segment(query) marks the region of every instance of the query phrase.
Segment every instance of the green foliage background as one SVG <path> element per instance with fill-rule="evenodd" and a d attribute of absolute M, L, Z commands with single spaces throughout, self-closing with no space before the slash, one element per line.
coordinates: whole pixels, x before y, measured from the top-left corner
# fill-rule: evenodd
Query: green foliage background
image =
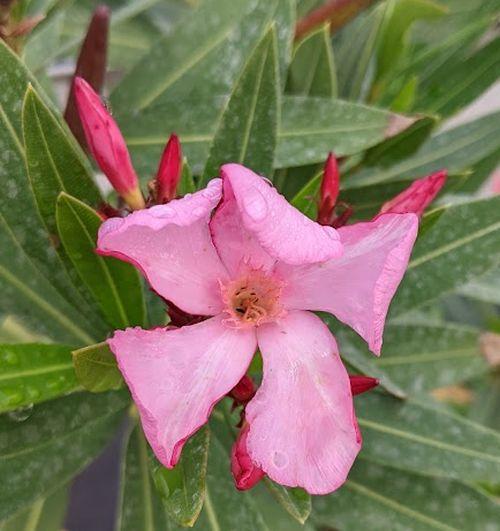
<path fill-rule="evenodd" d="M 386 201 L 415 179 L 445 167 L 451 172 L 444 192 L 424 216 L 409 268 L 389 313 L 381 359 L 375 359 L 354 333 L 326 315 L 349 370 L 380 378 L 379 390 L 355 399 L 365 445 L 346 485 L 332 495 L 312 499 L 300 489 L 286 489 L 267 480 L 250 492 L 236 492 L 229 471 L 229 452 L 238 415 L 225 400 L 214 411 L 209 426 L 190 441 L 177 468 L 168 472 L 156 462 L 146 443 L 113 358 L 103 341 L 116 327 L 161 325 L 165 317 L 132 267 L 93 253 L 99 218 L 95 211 L 102 199 L 90 164 L 60 115 L 60 70 L 76 54 L 95 1 L 24 0 L 19 4 L 28 16 L 41 13 L 47 16 L 27 39 L 20 58 L 0 43 L 0 291 L 0 530 L 53 530 L 61 528 L 71 479 L 98 455 L 127 416 L 129 428 L 123 443 L 118 530 L 164 530 L 192 524 L 197 529 L 230 530 L 280 529 L 399 530 L 497 530 L 500 524 L 498 497 L 500 490 L 500 375 L 482 357 L 479 339 L 487 332 L 500 334 L 500 198 L 478 193 L 500 158 L 500 115 L 498 111 L 443 130 L 443 123 L 475 100 L 500 77 L 499 0 L 385 0 L 374 3 L 331 37 L 327 27 L 320 27 L 298 43 L 292 42 L 296 20 L 321 3 L 315 0 L 113 0 L 109 62 L 110 108 L 122 129 L 144 184 L 153 176 L 164 143 L 173 130 L 179 135 L 195 180 L 185 171 L 181 189 L 188 192 L 214 176 L 221 161 L 239 161 L 268 176 L 296 207 L 315 218 L 320 164 L 331 150 L 343 158 L 341 199 L 353 205 L 358 219 L 369 218 Z M 451 386 L 451 401 L 437 401 L 434 389 Z"/>

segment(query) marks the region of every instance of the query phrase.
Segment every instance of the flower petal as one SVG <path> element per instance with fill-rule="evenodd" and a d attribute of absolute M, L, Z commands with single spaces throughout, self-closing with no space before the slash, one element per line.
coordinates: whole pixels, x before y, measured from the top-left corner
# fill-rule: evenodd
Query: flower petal
<path fill-rule="evenodd" d="M 231 272 L 235 272 L 240 264 L 245 262 L 254 267 L 270 268 L 277 260 L 296 265 L 320 262 L 340 255 L 342 250 L 337 231 L 330 227 L 324 227 L 312 221 L 292 206 L 264 179 L 245 167 L 237 164 L 225 164 L 221 169 L 224 185 L 222 204 L 217 210 L 211 225 L 214 241 L 223 261 Z"/>
<path fill-rule="evenodd" d="M 227 280 L 227 272 L 221 261 L 211 240 L 209 222 L 212 209 L 217 205 L 221 195 L 221 181 L 217 179 L 210 182 L 206 189 L 167 204 L 135 212 L 124 218 L 112 218 L 103 223 L 99 231 L 98 242 L 98 250 L 100 254 L 113 256 L 132 263 L 143 273 L 154 290 L 160 295 L 188 313 L 200 315 L 215 315 L 222 310 L 222 302 L 218 280 Z"/>
<path fill-rule="evenodd" d="M 414 214 L 385 214 L 370 222 L 356 224 L 340 228 L 339 232 L 345 252 L 341 258 L 331 260 L 326 263 L 307 267 L 292 268 L 283 266 L 279 268 L 279 274 L 287 281 L 281 299 L 285 308 L 330 312 L 343 322 L 349 325 L 367 341 L 370 349 L 376 354 L 380 354 L 384 324 L 390 303 L 406 269 L 418 228 L 418 217 Z"/>
<path fill-rule="evenodd" d="M 250 426 L 247 442 L 247 448 L 252 461 L 276 482 L 291 487 L 299 486 L 314 494 L 325 494 L 333 491 L 343 483 L 361 446 L 361 441 L 358 435 L 349 378 L 339 356 L 335 340 L 324 323 L 312 313 L 298 311 L 290 312 L 282 321 L 263 325 L 257 329 L 258 342 L 264 361 L 264 374 L 262 384 L 253 400 L 246 407 L 246 417 Z"/>
<path fill-rule="evenodd" d="M 117 331 L 108 344 L 115 355 L 119 366 L 138 408 L 145 434 L 158 459 L 168 468 L 175 466 L 186 439 L 206 422 L 214 404 L 233 388 L 246 372 L 256 348 L 256 338 L 254 330 L 236 330 L 223 325 L 223 316 L 216 316 L 200 323 L 172 330 L 163 329 L 143 330 L 139 328 L 130 328 L 124 331 Z"/>

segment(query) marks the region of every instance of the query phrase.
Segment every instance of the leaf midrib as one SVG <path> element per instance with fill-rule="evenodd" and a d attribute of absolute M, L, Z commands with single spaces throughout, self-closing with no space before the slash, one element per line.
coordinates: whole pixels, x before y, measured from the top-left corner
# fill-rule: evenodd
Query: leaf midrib
<path fill-rule="evenodd" d="M 386 506 L 400 513 L 438 529 L 445 531 L 459 531 L 457 528 L 451 527 L 415 510 L 392 499 L 375 492 L 367 487 L 356 482 L 350 479 L 348 479 L 344 484 L 347 488 L 355 491 L 376 501 L 381 504 Z"/>
<path fill-rule="evenodd" d="M 68 370 L 73 369 L 73 364 L 71 362 L 67 363 L 58 364 L 32 369 L 20 370 L 22 371 L 9 372 L 0 374 L 0 381 L 8 380 L 13 379 L 20 378 L 28 376 L 35 376 L 43 374 L 47 374 L 53 372 L 59 372 Z"/>
<path fill-rule="evenodd" d="M 410 261 L 408 265 L 407 270 L 413 269 L 429 261 L 437 258 L 445 254 L 474 241 L 475 240 L 484 237 L 500 228 L 500 221 L 499 221 L 484 228 L 469 234 L 467 236 L 458 239 Z"/>
<path fill-rule="evenodd" d="M 500 457 L 493 455 L 455 445 L 406 431 L 395 428 L 362 418 L 358 417 L 358 421 L 360 425 L 370 429 L 419 443 L 470 457 L 476 458 L 500 464 Z"/>

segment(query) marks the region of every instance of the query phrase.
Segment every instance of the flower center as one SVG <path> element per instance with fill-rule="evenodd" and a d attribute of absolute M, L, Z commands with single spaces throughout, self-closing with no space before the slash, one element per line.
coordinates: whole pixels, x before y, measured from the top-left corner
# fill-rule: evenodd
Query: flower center
<path fill-rule="evenodd" d="M 279 301 L 283 285 L 281 281 L 256 270 L 251 270 L 236 280 L 231 281 L 226 284 L 221 286 L 221 290 L 226 307 L 225 311 L 229 314 L 229 321 L 238 326 L 252 325 L 256 326 L 274 320 L 283 314 L 283 309 Z"/>

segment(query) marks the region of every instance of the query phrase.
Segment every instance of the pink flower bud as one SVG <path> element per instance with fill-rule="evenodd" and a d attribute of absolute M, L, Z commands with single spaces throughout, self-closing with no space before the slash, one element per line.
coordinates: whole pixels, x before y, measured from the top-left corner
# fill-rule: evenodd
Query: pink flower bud
<path fill-rule="evenodd" d="M 237 403 L 242 404 L 246 404 L 252 399 L 255 394 L 255 386 L 253 381 L 248 375 L 244 375 L 235 387 L 230 391 L 229 396 L 233 398 Z"/>
<path fill-rule="evenodd" d="M 349 375 L 351 390 L 353 396 L 366 392 L 375 387 L 379 384 L 379 380 L 371 377 L 358 375 Z"/>
<path fill-rule="evenodd" d="M 132 209 L 140 209 L 145 207 L 144 199 L 140 190 L 136 173 L 132 165 L 129 153 L 122 135 L 117 125 L 102 103 L 100 98 L 86 81 L 77 76 L 74 83 L 75 96 L 79 114 L 89 149 L 98 165 L 109 180 L 117 192 Z"/>
<path fill-rule="evenodd" d="M 324 166 L 323 175 L 320 191 L 320 198 L 318 208 L 318 212 L 317 221 L 323 225 L 330 225 L 333 218 L 334 210 L 339 193 L 339 183 L 340 179 L 337 161 L 333 153 L 329 153 Z"/>
<path fill-rule="evenodd" d="M 415 180 L 409 187 L 389 201 L 383 204 L 380 210 L 379 214 L 388 213 L 414 213 L 421 217 L 426 208 L 434 199 L 446 182 L 447 174 L 447 170 L 442 170 L 423 178 Z"/>
<path fill-rule="evenodd" d="M 264 477 L 264 473 L 251 459 L 248 453 L 246 444 L 248 433 L 250 428 L 249 424 L 245 424 L 241 430 L 236 441 L 233 446 L 231 452 L 231 470 L 237 489 L 242 490 L 248 490 L 254 486 Z"/>
<path fill-rule="evenodd" d="M 175 198 L 178 184 L 180 180 L 182 171 L 182 149 L 178 137 L 172 133 L 166 145 L 162 155 L 156 178 L 156 200 L 158 204 L 163 204 Z"/>

